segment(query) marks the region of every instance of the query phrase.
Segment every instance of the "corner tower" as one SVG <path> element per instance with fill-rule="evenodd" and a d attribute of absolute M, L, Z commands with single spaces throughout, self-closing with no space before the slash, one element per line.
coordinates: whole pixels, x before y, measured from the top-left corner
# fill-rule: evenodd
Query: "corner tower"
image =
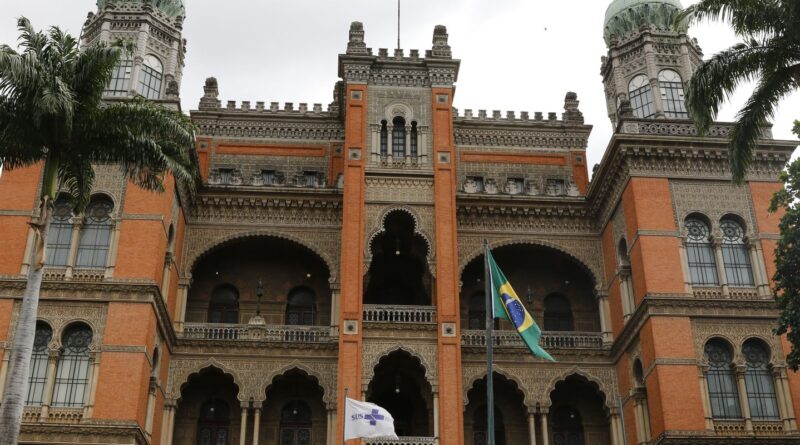
<path fill-rule="evenodd" d="M 614 0 L 607 9 L 604 25 L 604 38 L 608 48 L 608 55 L 602 58 L 601 72 L 605 88 L 608 115 L 614 125 L 617 121 L 617 112 L 620 102 L 629 100 L 635 116 L 639 118 L 654 118 L 683 119 L 688 118 L 684 102 L 685 88 L 695 69 L 702 61 L 702 52 L 696 40 L 688 37 L 686 24 L 674 25 L 676 16 L 682 11 L 680 0 Z"/>
<path fill-rule="evenodd" d="M 182 37 L 182 29 L 185 16 L 183 0 L 97 0 L 97 13 L 89 13 L 82 31 L 82 44 L 86 45 L 100 42 L 111 43 L 121 40 L 135 44 L 134 52 L 114 70 L 111 81 L 105 93 L 106 97 L 128 97 L 139 95 L 152 100 L 164 100 L 177 102 L 184 64 L 185 46 L 186 42 Z"/>

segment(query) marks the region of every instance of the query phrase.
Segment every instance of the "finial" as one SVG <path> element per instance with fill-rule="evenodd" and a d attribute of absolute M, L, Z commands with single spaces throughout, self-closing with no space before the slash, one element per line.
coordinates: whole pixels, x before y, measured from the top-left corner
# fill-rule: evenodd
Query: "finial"
<path fill-rule="evenodd" d="M 578 108 L 580 103 L 577 98 L 577 94 L 574 92 L 568 92 L 565 97 L 564 109 L 565 111 L 562 118 L 566 121 L 571 121 L 583 123 L 584 119 L 582 112 Z"/>
<path fill-rule="evenodd" d="M 367 55 L 369 54 L 364 41 L 364 28 L 362 23 L 358 21 L 351 22 L 349 33 L 349 39 L 346 54 L 351 55 Z"/>
<path fill-rule="evenodd" d="M 445 25 L 436 25 L 434 31 L 432 40 L 433 44 L 431 55 L 432 57 L 447 58 L 452 58 L 452 54 L 450 46 L 448 44 L 448 40 L 449 36 Z"/>
<path fill-rule="evenodd" d="M 199 108 L 202 109 L 217 109 L 221 107 L 221 103 L 218 99 L 219 94 L 218 85 L 217 79 L 214 77 L 210 77 L 206 79 L 204 87 L 204 95 L 202 99 L 201 97 Z"/>

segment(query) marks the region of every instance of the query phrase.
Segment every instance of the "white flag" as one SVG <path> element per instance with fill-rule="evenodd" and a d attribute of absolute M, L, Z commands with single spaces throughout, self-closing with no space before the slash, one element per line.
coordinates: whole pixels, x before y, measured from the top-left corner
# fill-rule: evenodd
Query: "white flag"
<path fill-rule="evenodd" d="M 388 411 L 381 407 L 371 403 L 363 402 L 347 398 L 345 412 L 345 440 L 360 438 L 385 438 L 398 439 L 394 429 L 394 420 Z"/>

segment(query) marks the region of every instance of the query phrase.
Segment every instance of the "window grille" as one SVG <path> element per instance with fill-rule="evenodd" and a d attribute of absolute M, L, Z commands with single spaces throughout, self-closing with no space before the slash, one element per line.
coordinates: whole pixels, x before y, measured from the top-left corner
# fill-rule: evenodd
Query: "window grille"
<path fill-rule="evenodd" d="M 774 381 L 769 368 L 770 354 L 767 347 L 757 340 L 749 340 L 743 344 L 742 351 L 746 361 L 745 376 L 745 383 L 752 420 L 780 420 Z"/>
<path fill-rule="evenodd" d="M 735 221 L 730 219 L 725 219 L 720 222 L 720 226 L 723 234 L 722 251 L 724 267 L 728 284 L 732 286 L 754 286 L 754 279 L 750 260 L 748 247 L 744 240 L 744 231 L 741 225 Z"/>
<path fill-rule="evenodd" d="M 133 64 L 132 60 L 122 60 L 113 70 L 111 79 L 104 93 L 111 96 L 127 96 L 130 90 L 130 83 Z"/>
<path fill-rule="evenodd" d="M 704 221 L 694 218 L 688 218 L 685 222 L 685 227 L 688 233 L 686 245 L 688 263 L 692 284 L 700 286 L 714 286 L 719 285 L 714 249 L 710 240 L 710 232 L 709 227 Z"/>
<path fill-rule="evenodd" d="M 52 329 L 47 325 L 43 323 L 36 323 L 35 335 L 29 375 L 29 387 L 26 401 L 26 405 L 33 406 L 41 405 L 43 401 L 46 384 L 49 353 L 48 345 L 52 338 Z"/>
<path fill-rule="evenodd" d="M 70 250 L 73 226 L 70 220 L 72 216 L 72 207 L 68 200 L 63 198 L 58 198 L 55 202 L 47 238 L 47 245 L 46 249 L 47 261 L 47 265 L 52 266 L 67 266 L 69 259 L 69 252 Z"/>
<path fill-rule="evenodd" d="M 80 325 L 71 328 L 65 333 L 62 341 L 64 349 L 59 360 L 56 375 L 53 397 L 53 406 L 62 407 L 82 407 L 85 401 L 86 389 L 88 385 L 88 377 L 90 364 L 89 349 L 93 336 L 90 327 Z"/>
<path fill-rule="evenodd" d="M 659 73 L 659 87 L 662 99 L 662 103 L 664 107 L 665 116 L 669 118 L 673 118 L 688 119 L 688 114 L 685 104 L 684 91 L 682 81 L 680 75 L 676 72 L 672 70 L 664 70 Z"/>
<path fill-rule="evenodd" d="M 381 121 L 380 140 L 380 152 L 381 156 L 388 156 L 388 134 L 387 123 L 386 119 Z"/>
<path fill-rule="evenodd" d="M 102 268 L 106 267 L 108 252 L 110 245 L 112 228 L 111 215 L 113 208 L 113 203 L 109 200 L 105 198 L 99 198 L 91 201 L 86 211 L 84 224 L 81 229 L 79 245 L 77 255 L 76 266 L 82 268 Z"/>
<path fill-rule="evenodd" d="M 139 85 L 138 92 L 147 99 L 159 99 L 161 95 L 162 80 L 163 74 L 163 68 L 161 63 L 158 59 L 151 55 L 146 56 L 139 75 Z"/>
<path fill-rule="evenodd" d="M 410 136 L 410 151 L 411 157 L 415 158 L 418 157 L 418 134 L 417 123 L 416 121 L 412 121 Z"/>
<path fill-rule="evenodd" d="M 406 136 L 405 121 L 402 117 L 396 117 L 393 119 L 392 140 L 392 156 L 396 158 L 405 158 L 405 140 Z"/>
<path fill-rule="evenodd" d="M 741 419 L 741 413 L 735 375 L 732 366 L 732 353 L 729 347 L 719 340 L 711 340 L 705 345 L 704 352 L 709 365 L 707 376 L 708 391 L 713 417 L 720 419 Z"/>
<path fill-rule="evenodd" d="M 645 75 L 638 75 L 629 83 L 629 97 L 634 115 L 639 118 L 650 118 L 655 116 L 655 111 L 653 94 L 651 86 L 649 81 Z"/>

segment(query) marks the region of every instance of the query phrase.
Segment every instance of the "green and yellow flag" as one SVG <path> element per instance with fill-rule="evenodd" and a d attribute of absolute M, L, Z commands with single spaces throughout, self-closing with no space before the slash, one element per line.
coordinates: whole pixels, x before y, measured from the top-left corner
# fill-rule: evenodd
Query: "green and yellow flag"
<path fill-rule="evenodd" d="M 527 311 L 512 287 L 496 263 L 490 251 L 486 249 L 489 271 L 493 318 L 509 320 L 514 325 L 524 342 L 535 356 L 551 361 L 555 361 L 539 344 L 541 337 L 541 330 Z"/>

